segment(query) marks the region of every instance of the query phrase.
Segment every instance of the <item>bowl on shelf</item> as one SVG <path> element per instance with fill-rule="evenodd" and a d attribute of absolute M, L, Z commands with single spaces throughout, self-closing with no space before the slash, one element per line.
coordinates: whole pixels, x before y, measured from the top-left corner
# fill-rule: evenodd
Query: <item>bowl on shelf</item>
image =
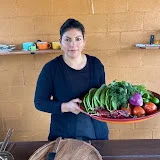
<path fill-rule="evenodd" d="M 0 52 L 10 52 L 15 49 L 15 45 L 4 44 L 0 44 Z"/>

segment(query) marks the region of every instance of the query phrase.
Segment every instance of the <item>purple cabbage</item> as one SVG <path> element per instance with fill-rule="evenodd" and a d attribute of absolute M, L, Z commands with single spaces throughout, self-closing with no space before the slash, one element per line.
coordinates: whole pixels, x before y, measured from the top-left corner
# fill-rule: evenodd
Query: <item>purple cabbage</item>
<path fill-rule="evenodd" d="M 129 99 L 129 103 L 135 106 L 142 106 L 143 104 L 143 100 L 142 96 L 138 93 L 137 92 Z"/>

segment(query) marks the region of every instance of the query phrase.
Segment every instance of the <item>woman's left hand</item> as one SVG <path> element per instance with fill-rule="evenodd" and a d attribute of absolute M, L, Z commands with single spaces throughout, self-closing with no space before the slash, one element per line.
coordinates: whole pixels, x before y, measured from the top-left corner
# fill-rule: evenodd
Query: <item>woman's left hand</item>
<path fill-rule="evenodd" d="M 64 103 L 63 102 L 61 106 L 61 110 L 64 114 L 64 112 L 71 112 L 75 114 L 79 114 L 80 113 L 80 109 L 78 105 L 78 103 L 79 103 L 83 102 L 78 98 L 77 98 L 75 99 L 74 99 L 68 102 Z"/>

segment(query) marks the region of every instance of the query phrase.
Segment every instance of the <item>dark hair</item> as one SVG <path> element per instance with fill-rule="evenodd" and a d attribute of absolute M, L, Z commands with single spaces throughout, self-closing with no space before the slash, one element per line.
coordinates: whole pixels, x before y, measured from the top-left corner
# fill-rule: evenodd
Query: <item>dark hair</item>
<path fill-rule="evenodd" d="M 85 29 L 83 25 L 78 21 L 74 19 L 73 19 L 69 18 L 71 19 L 66 20 L 62 26 L 61 25 L 60 32 L 60 38 L 62 38 L 63 34 L 67 31 L 71 29 L 77 29 L 81 31 L 83 36 L 84 39 L 84 37 Z"/>

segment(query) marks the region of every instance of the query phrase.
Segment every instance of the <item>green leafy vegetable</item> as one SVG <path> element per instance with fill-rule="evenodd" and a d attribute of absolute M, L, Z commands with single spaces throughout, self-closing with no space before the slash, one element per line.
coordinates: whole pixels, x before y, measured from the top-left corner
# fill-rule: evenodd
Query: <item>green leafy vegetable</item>
<path fill-rule="evenodd" d="M 100 107 L 101 107 L 109 111 L 120 110 L 121 108 L 122 107 L 127 106 L 129 99 L 137 92 L 141 95 L 143 99 L 147 97 L 153 97 L 151 92 L 148 91 L 144 85 L 133 85 L 125 81 L 117 82 L 114 80 L 107 86 L 104 84 L 102 84 L 100 88 L 94 88 L 90 89 L 89 93 L 86 94 L 83 100 L 83 103 L 87 112 L 90 113 L 96 113 L 97 108 Z"/>

